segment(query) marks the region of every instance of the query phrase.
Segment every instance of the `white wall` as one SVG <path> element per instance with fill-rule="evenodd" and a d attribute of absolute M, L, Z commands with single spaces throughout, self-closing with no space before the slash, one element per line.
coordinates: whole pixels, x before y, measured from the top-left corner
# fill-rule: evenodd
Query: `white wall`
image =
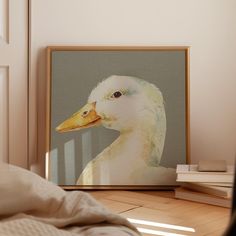
<path fill-rule="evenodd" d="M 31 157 L 36 151 L 33 141 L 36 141 L 35 116 L 37 110 L 39 119 L 38 128 L 38 161 L 42 166 L 44 155 L 44 139 L 45 114 L 44 110 L 45 98 L 45 47 L 49 45 L 187 45 L 191 46 L 190 64 L 191 134 L 191 159 L 194 164 L 200 159 L 227 159 L 229 163 L 234 161 L 236 149 L 236 68 L 235 64 L 236 48 L 236 0 L 230 0 L 138 0 L 49 0 L 33 0 L 31 8 L 32 25 L 31 40 L 32 45 L 31 54 L 31 68 L 32 72 L 31 85 L 31 132 Z M 39 104 L 38 109 L 34 108 L 36 84 L 39 90 Z M 44 171 L 41 166 L 38 172 Z M 32 163 L 36 161 L 32 159 Z"/>

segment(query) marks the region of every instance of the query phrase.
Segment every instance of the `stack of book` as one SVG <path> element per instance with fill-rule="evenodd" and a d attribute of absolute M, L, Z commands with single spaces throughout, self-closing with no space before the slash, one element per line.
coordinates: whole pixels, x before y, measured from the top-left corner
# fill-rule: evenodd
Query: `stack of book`
<path fill-rule="evenodd" d="M 175 189 L 175 197 L 181 199 L 216 205 L 230 208 L 232 200 L 232 190 L 234 175 L 234 170 L 233 166 L 227 166 L 227 170 L 224 172 L 211 171 L 207 172 L 198 171 L 198 165 L 177 165 L 177 181 L 181 183 L 181 187 Z"/>

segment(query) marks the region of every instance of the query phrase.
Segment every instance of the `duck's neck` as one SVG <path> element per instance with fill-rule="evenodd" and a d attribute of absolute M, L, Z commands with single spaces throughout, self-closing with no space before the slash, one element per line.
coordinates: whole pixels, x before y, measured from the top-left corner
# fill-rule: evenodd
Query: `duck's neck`
<path fill-rule="evenodd" d="M 153 144 L 152 140 L 154 136 L 154 130 L 148 130 L 143 127 L 139 127 L 139 128 L 127 131 L 122 131 L 117 139 L 108 147 L 101 153 L 99 155 L 97 158 L 108 159 L 113 161 L 113 163 L 120 163 L 125 163 L 134 165 L 138 167 L 146 165 L 150 165 L 151 161 L 151 157 L 154 153 L 155 149 L 155 145 Z"/>

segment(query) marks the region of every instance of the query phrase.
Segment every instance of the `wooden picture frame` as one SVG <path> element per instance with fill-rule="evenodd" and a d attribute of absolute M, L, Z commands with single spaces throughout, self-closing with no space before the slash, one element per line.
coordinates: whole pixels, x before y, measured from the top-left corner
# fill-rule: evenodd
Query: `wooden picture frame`
<path fill-rule="evenodd" d="M 190 163 L 189 110 L 189 47 L 179 46 L 157 46 L 153 47 L 113 46 L 48 46 L 47 51 L 47 109 L 46 164 L 47 178 L 66 189 L 156 189 L 171 188 L 176 185 L 174 180 L 176 164 Z M 95 125 L 103 126 L 103 128 L 91 128 Z"/>

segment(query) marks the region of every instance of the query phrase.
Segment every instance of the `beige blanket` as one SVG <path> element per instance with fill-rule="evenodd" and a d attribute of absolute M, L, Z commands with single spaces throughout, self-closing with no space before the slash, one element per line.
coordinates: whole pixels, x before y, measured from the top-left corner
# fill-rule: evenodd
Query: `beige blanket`
<path fill-rule="evenodd" d="M 131 236 L 135 236 L 139 235 L 135 228 L 125 219 L 117 215 L 112 213 L 100 204 L 88 194 L 80 191 L 65 192 L 64 190 L 33 173 L 17 167 L 0 164 L 0 236 L 44 236 L 48 235 L 53 236 L 74 236 L 79 235 L 84 236 L 97 235 Z"/>

